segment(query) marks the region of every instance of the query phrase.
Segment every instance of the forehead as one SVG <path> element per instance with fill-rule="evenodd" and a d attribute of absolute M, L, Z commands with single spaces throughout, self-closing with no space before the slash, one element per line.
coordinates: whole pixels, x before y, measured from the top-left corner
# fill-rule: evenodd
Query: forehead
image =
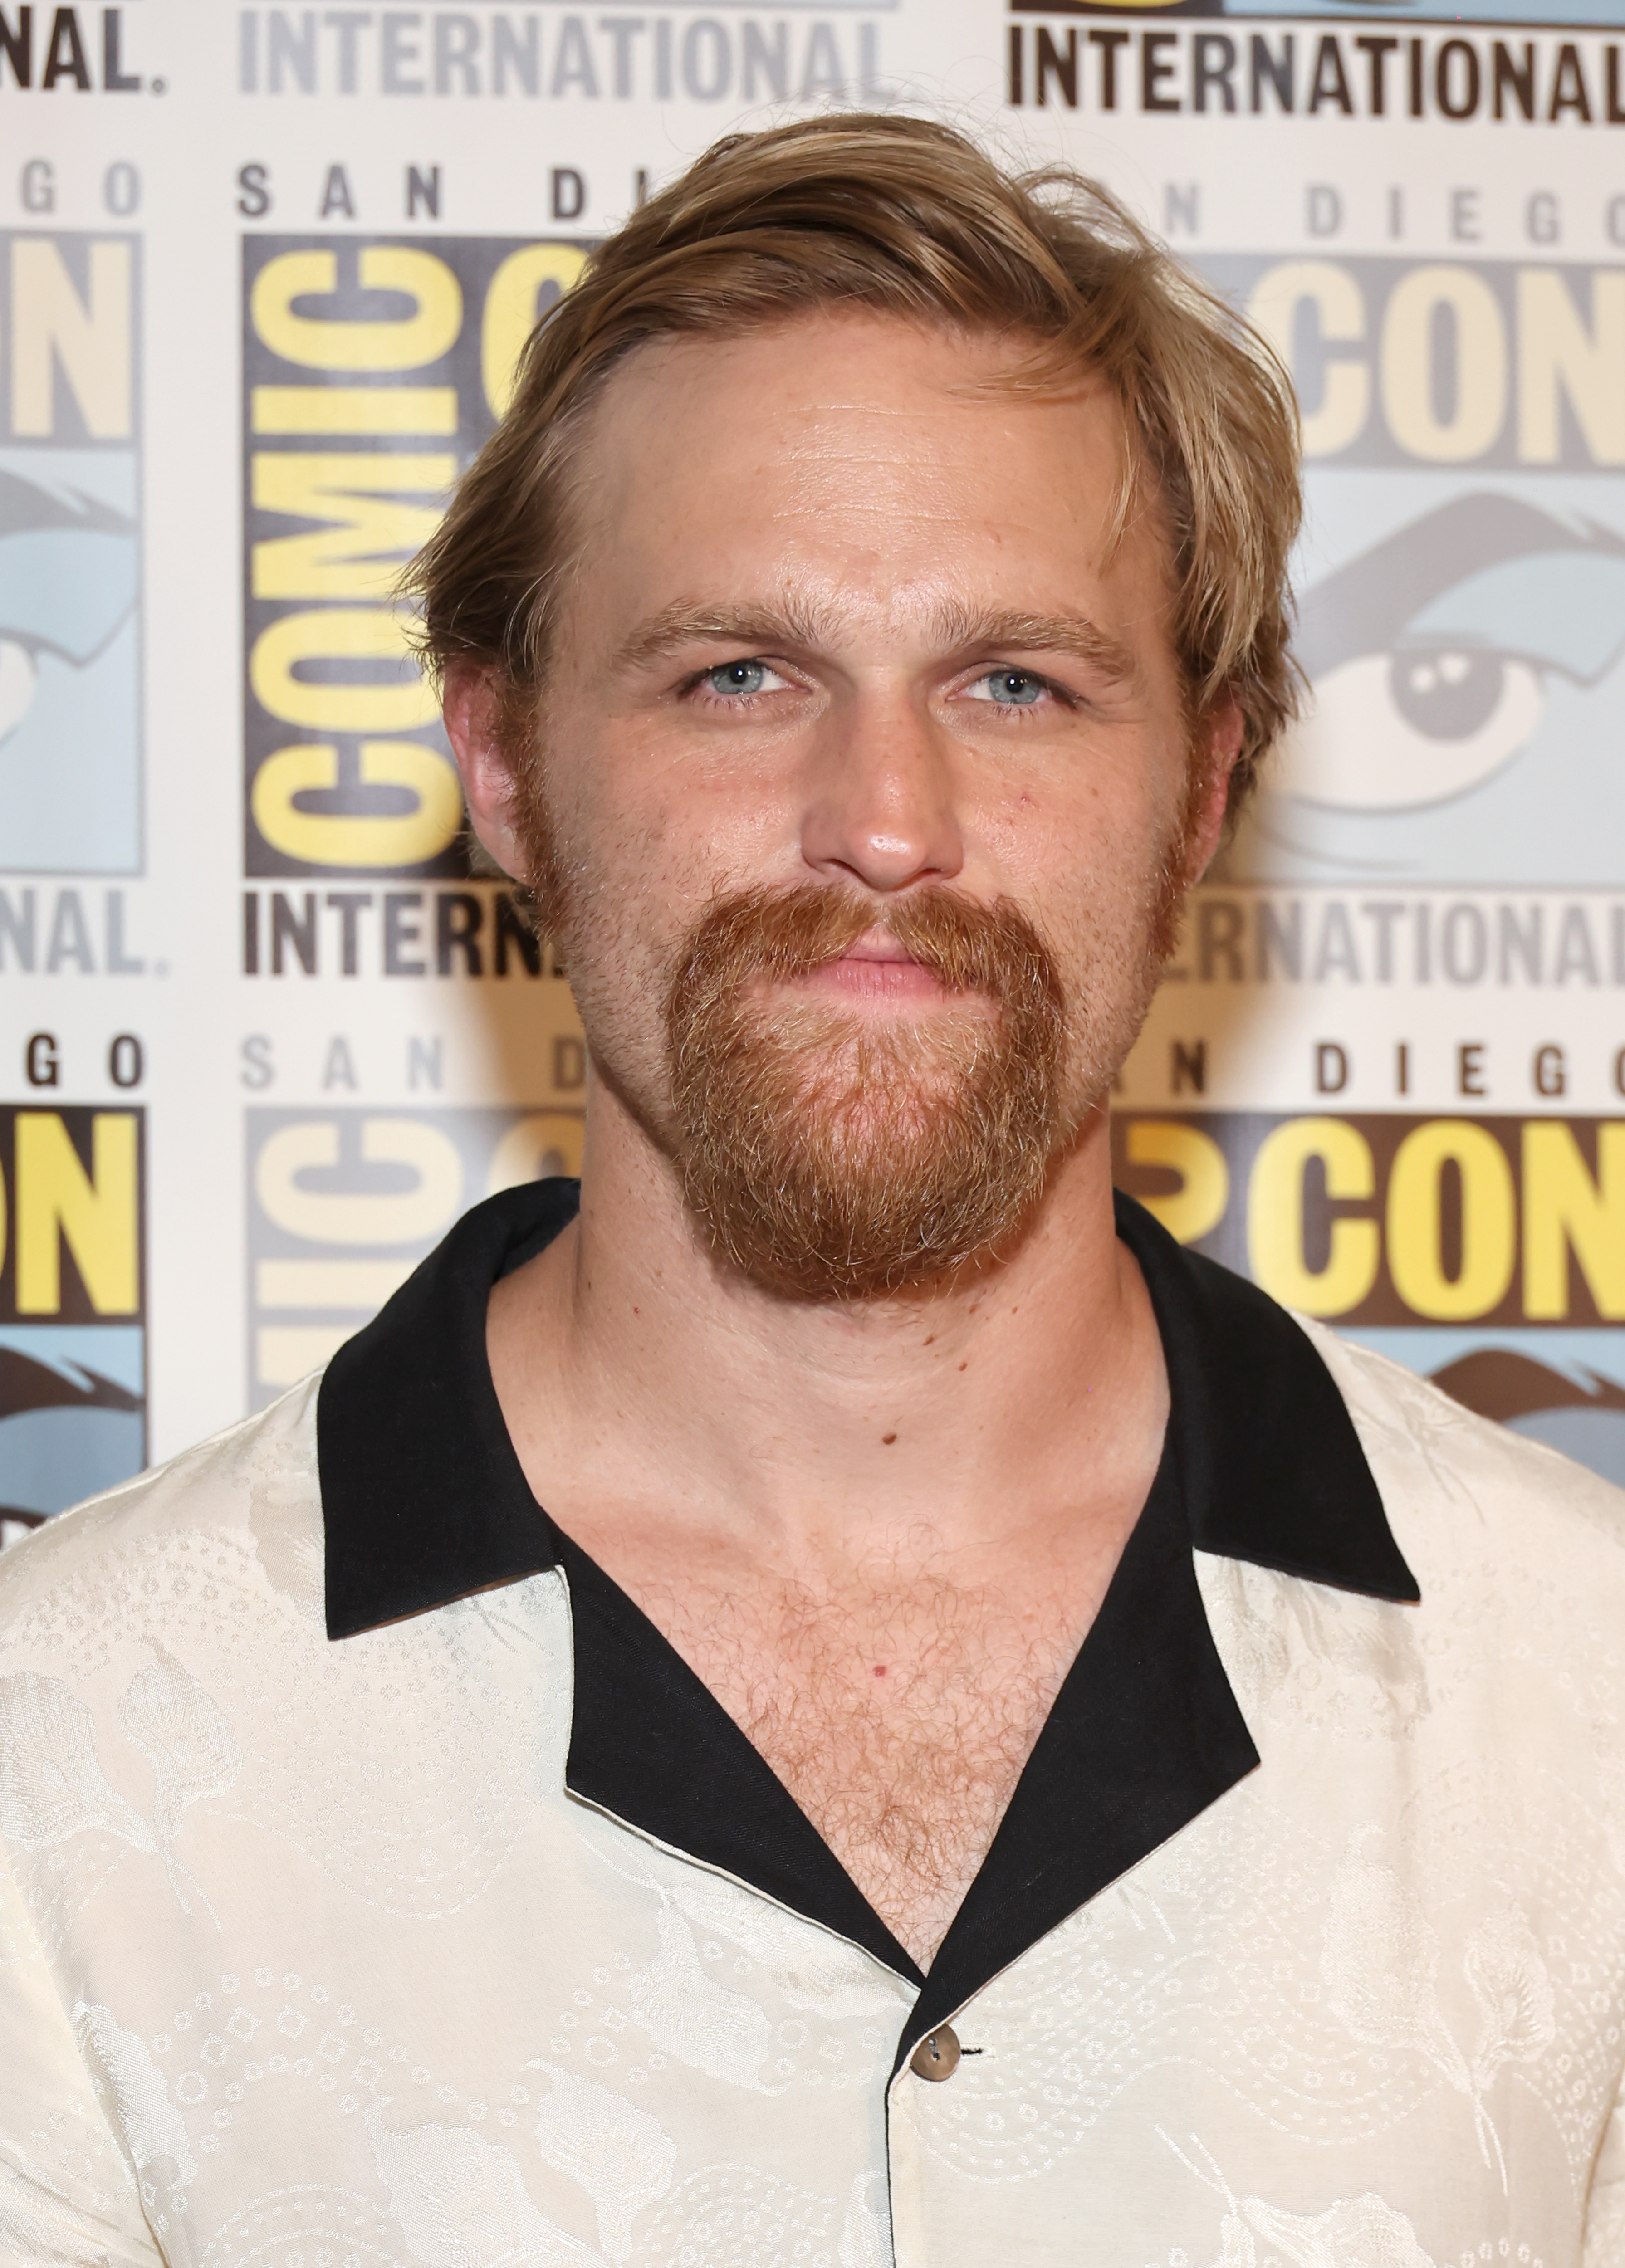
<path fill-rule="evenodd" d="M 1031 342 L 925 326 L 883 315 L 846 311 L 813 314 L 737 337 L 662 339 L 636 351 L 615 373 L 590 420 L 578 470 L 584 506 L 584 563 L 623 586 L 658 585 L 775 575 L 839 584 L 850 598 L 894 596 L 913 585 L 990 578 L 1002 604 L 1036 606 L 1080 595 L 1053 587 L 1160 578 L 1160 546 L 1143 525 L 1117 541 L 1127 448 L 1122 411 L 1108 383 L 1087 372 L 1065 394 L 1025 392 L 1011 382 L 1031 351 Z"/>

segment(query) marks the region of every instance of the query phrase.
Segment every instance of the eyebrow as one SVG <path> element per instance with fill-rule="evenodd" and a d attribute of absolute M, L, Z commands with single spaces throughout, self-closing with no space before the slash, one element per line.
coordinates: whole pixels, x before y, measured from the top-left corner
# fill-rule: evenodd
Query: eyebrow
<path fill-rule="evenodd" d="M 709 606 L 678 600 L 634 628 L 617 650 L 617 665 L 624 669 L 646 668 L 693 644 L 726 644 L 751 654 L 836 644 L 835 626 L 820 610 L 789 602 L 778 607 Z M 949 652 L 1013 651 L 1066 653 L 1096 668 L 1115 683 L 1127 683 L 1138 677 L 1138 665 L 1129 648 L 1084 615 L 1008 610 L 973 613 L 950 603 L 934 610 L 930 627 L 937 642 Z"/>
<path fill-rule="evenodd" d="M 1135 657 L 1126 644 L 1105 631 L 1086 615 L 1073 614 L 1050 615 L 1008 609 L 968 616 L 952 607 L 938 615 L 938 628 L 944 644 L 956 651 L 993 650 L 1045 652 L 1067 654 L 1096 667 L 1115 682 L 1129 682 L 1139 674 Z"/>
<path fill-rule="evenodd" d="M 724 644 L 746 652 L 816 646 L 827 641 L 830 625 L 820 623 L 816 614 L 791 603 L 779 608 L 709 606 L 678 600 L 637 626 L 623 642 L 616 655 L 617 666 L 627 669 L 646 667 L 692 644 Z"/>

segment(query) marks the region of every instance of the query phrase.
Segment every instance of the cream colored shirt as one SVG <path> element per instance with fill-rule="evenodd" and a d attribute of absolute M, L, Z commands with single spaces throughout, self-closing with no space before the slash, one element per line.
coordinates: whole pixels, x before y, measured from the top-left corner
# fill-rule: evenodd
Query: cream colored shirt
<path fill-rule="evenodd" d="M 613 1810 L 666 1728 L 616 1717 L 618 1670 L 588 1707 L 582 1654 L 639 1628 L 610 1598 L 581 1620 L 589 1577 L 544 1539 L 534 1571 L 333 1638 L 336 1508 L 377 1463 L 405 1490 L 444 1484 L 362 1431 L 321 1442 L 329 1533 L 318 1472 L 317 1381 L 167 1467 L 57 1521 L 0 1560 L 0 2262 L 195 2264 L 195 2268 L 1312 2268 L 1625 2267 L 1625 1498 L 1584 1471 L 1474 1418 L 1406 1373 L 1281 1317 L 1271 1376 L 1345 1406 L 1420 1605 L 1285 1571 L 1213 1544 L 1223 1525 L 1263 1519 L 1251 1552 L 1290 1558 L 1290 1507 L 1210 1502 L 1228 1481 L 1210 1396 L 1234 1350 L 1200 1343 L 1218 1289 L 1167 1248 L 1149 1268 L 1176 1395 L 1171 1456 L 1194 1533 L 1144 1594 L 1190 1570 L 1216 1666 L 1207 1686 L 1177 1613 L 1149 1714 L 1095 1695 L 1023 1830 L 1089 1865 L 1095 1831 L 1155 1839 L 1056 1920 L 1035 1887 L 986 1918 L 948 2010 L 965 2055 L 940 2085 L 909 2067 L 922 1993 L 866 1921 L 831 1925 L 839 1885 L 798 1859 L 794 1821 L 742 1872 L 687 1848 L 672 1826 L 713 1767 L 699 1747 L 656 1823 Z M 329 1383 L 337 1428 L 434 1306 L 462 1329 L 536 1223 L 511 1191 L 447 1302 L 442 1272 Z M 1171 1833 L 1155 1799 L 1189 1745 L 1204 1755 L 1226 1683 L 1243 1730 Z M 461 1454 L 495 1403 L 458 1412 L 455 1385 L 428 1422 Z M 1241 1411 L 1234 1457 L 1253 1424 L 1292 1431 L 1289 1403 Z M 408 1519 L 369 1555 L 417 1566 Z M 674 1687 L 676 1719 L 704 1727 L 706 1699 Z M 750 1797 L 749 1757 L 715 1765 Z M 481 1519 L 452 1492 L 442 1521 Z"/>

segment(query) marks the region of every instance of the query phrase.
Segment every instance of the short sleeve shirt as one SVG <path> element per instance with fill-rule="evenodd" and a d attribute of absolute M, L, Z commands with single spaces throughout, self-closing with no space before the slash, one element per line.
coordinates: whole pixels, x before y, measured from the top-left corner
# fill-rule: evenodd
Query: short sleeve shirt
<path fill-rule="evenodd" d="M 743 1734 L 654 1627 L 532 1498 L 504 1428 L 483 1352 L 488 1292 L 571 1217 L 574 1185 L 543 1182 L 478 1208 L 321 1379 L 165 1469 L 57 1521 L 0 1560 L 0 2263 L 197 2263 L 197 2268 L 1452 2268 L 1474 2261 L 1625 2268 L 1625 1498 L 1181 1250 L 1126 1202 L 1118 1221 L 1150 1286 L 1173 1393 L 1163 1458 L 1142 1513 L 959 1916 L 922 1975 Z M 914 2051 L 952 2033 L 951 2075 L 921 2077 Z"/>

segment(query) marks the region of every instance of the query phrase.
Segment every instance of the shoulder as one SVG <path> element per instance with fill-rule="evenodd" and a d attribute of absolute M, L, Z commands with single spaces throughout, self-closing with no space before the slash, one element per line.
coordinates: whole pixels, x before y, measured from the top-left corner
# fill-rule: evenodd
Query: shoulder
<path fill-rule="evenodd" d="M 1625 1597 L 1625 1491 L 1558 1453 L 1467 1410 L 1434 1385 L 1383 1356 L 1340 1338 L 1318 1323 L 1298 1318 L 1343 1396 L 1399 1543 L 1428 1595 L 1428 1570 L 1437 1577 L 1465 1560 L 1502 1572 L 1504 1582 L 1525 1557 L 1535 1557 L 1548 1578 L 1585 1579 Z"/>
<path fill-rule="evenodd" d="M 317 1378 L 305 1381 L 270 1407 L 135 1479 L 53 1519 L 0 1557 L 0 1655 L 45 1636 L 41 1621 L 79 1627 L 117 1612 L 122 1595 L 152 1596 L 152 1585 L 225 1583 L 230 1590 L 255 1561 L 273 1587 L 317 1616 L 321 1610 L 323 1551 L 314 1423 Z"/>
<path fill-rule="evenodd" d="M 1418 1603 L 1394 1602 L 1230 1560 L 1209 1560 L 1198 1571 L 1214 1633 L 1238 1700 L 1261 1748 L 1326 1763 L 1318 1743 L 1333 1739 L 1348 1756 L 1414 1743 L 1414 1785 L 1399 1806 L 1411 1833 L 1474 1835 L 1474 1820 L 1540 1824 L 1531 1849 L 1572 1837 L 1574 1849 L 1625 1851 L 1625 1733 L 1610 1697 L 1619 1679 L 1625 1620 L 1625 1492 L 1557 1454 L 1474 1414 L 1413 1373 L 1297 1317 L 1347 1410 L 1392 1532 L 1421 1593 Z M 1351 1779 L 1352 1801 L 1368 1782 Z"/>

